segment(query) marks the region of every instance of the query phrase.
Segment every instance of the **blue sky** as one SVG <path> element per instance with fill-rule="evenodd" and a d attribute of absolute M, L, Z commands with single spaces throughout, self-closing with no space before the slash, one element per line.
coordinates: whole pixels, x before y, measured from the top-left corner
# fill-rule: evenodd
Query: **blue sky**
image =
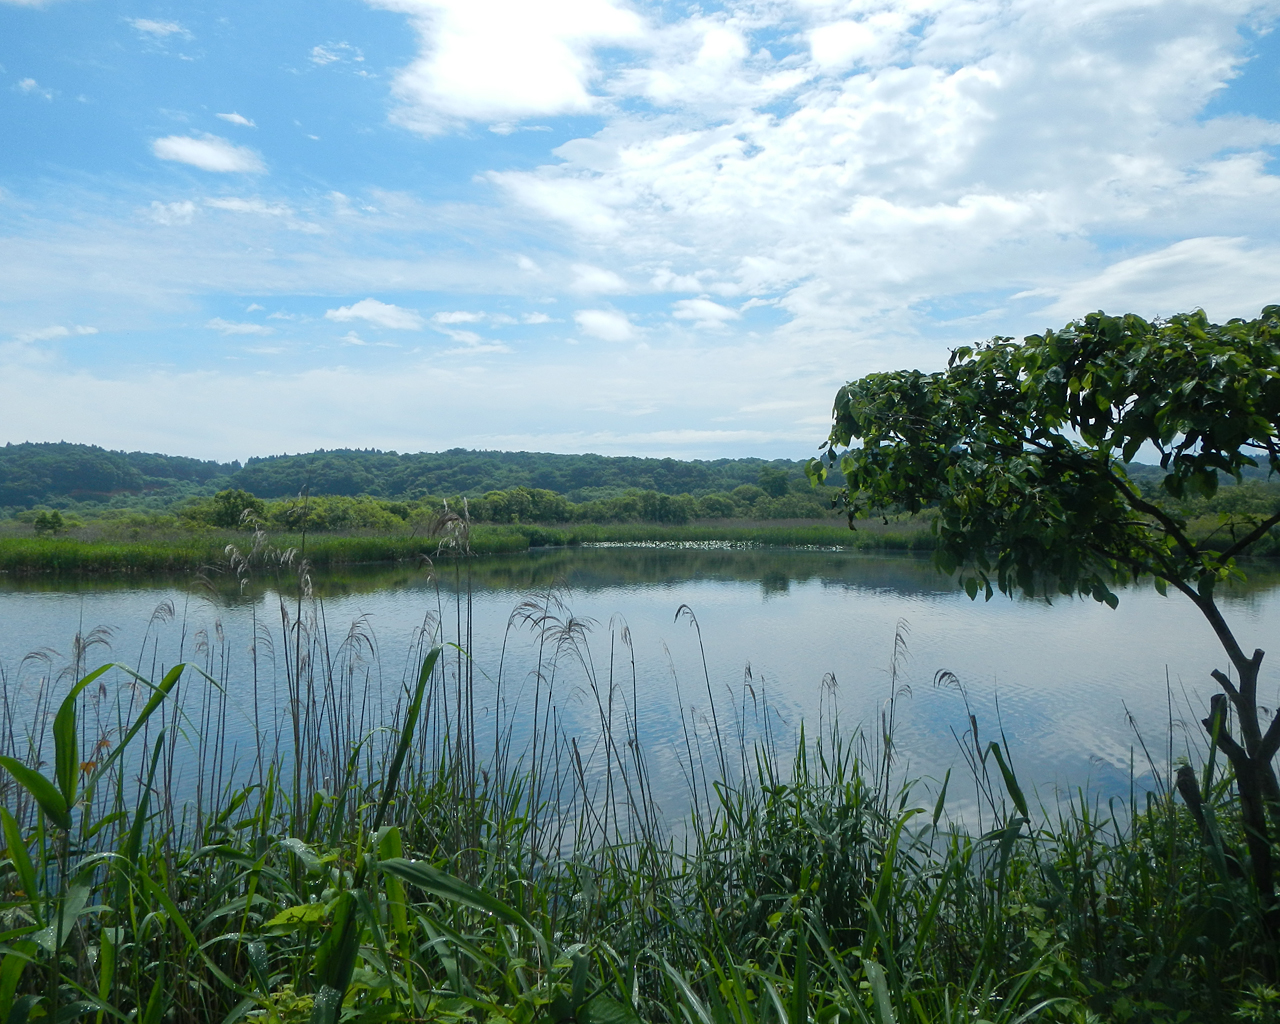
<path fill-rule="evenodd" d="M 693 457 L 809 455 L 825 434 L 835 387 L 854 376 L 899 366 L 940 367 L 954 344 L 1051 327 L 1098 308 L 1155 316 L 1202 306 L 1216 319 L 1251 315 L 1280 297 L 1280 43 L 1280 2 L 1137 0 L 771 0 L 713 5 L 585 0 L 280 0 L 271 4 L 0 0 L 0 441 L 67 440 L 224 459 L 333 446 L 436 451 L 450 446 Z"/>

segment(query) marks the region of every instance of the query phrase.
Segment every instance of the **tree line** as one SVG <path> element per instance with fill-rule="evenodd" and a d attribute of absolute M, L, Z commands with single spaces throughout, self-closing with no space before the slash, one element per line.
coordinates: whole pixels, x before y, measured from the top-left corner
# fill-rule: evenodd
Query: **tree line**
<path fill-rule="evenodd" d="M 62 442 L 9 444 L 0 449 L 0 505 L 11 512 L 43 505 L 64 509 L 80 503 L 165 510 L 192 497 L 208 497 L 222 490 L 242 490 L 261 498 L 290 498 L 304 492 L 318 496 L 368 497 L 412 502 L 436 495 L 457 495 L 477 499 L 495 491 L 547 491 L 576 504 L 621 497 L 631 491 L 698 498 L 731 492 L 743 485 L 759 486 L 773 498 L 788 492 L 788 481 L 801 479 L 801 461 L 750 459 L 689 460 L 454 449 L 445 452 L 405 454 L 372 450 L 338 450 L 220 462 L 149 453 L 111 451 L 95 446 Z"/>

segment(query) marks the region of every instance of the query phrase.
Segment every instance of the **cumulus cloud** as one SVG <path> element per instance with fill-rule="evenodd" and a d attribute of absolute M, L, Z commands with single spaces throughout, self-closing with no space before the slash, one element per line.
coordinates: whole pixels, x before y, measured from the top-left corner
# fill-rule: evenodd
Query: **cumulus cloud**
<path fill-rule="evenodd" d="M 1056 289 L 1024 293 L 1029 296 L 1052 294 L 1055 299 L 1040 313 L 1052 321 L 1067 319 L 1098 309 L 1114 313 L 1132 311 L 1151 318 L 1203 308 L 1211 319 L 1222 321 L 1280 300 L 1280 245 L 1251 243 L 1247 238 L 1203 237 L 1184 240 L 1152 252 L 1115 262 L 1101 272 Z"/>
<path fill-rule="evenodd" d="M 526 117 L 585 112 L 598 106 L 591 87 L 599 74 L 594 52 L 597 47 L 635 45 L 644 39 L 647 27 L 636 13 L 610 0 L 371 0 L 375 5 L 410 15 L 421 39 L 421 53 L 395 80 L 394 90 L 402 105 L 400 119 L 420 132 L 437 133 L 458 120 L 482 120 L 505 126 Z"/>
<path fill-rule="evenodd" d="M 188 136 L 172 135 L 153 140 L 152 147 L 154 155 L 160 159 L 188 164 L 206 171 L 222 173 L 261 173 L 266 171 L 260 156 L 251 148 L 235 146 L 227 140 L 217 136 L 206 134 L 201 136 Z"/>
<path fill-rule="evenodd" d="M 325 315 L 326 319 L 342 322 L 361 320 L 382 328 L 400 330 L 421 330 L 426 322 L 415 310 L 407 309 L 371 298 L 366 298 L 351 305 L 326 311 Z"/>
<path fill-rule="evenodd" d="M 257 127 L 254 121 L 235 112 L 229 113 L 215 113 L 216 117 L 230 123 L 245 127 Z"/>
<path fill-rule="evenodd" d="M 427 132 L 462 130 L 468 153 L 499 153 L 505 169 L 468 182 L 474 163 L 443 163 L 454 202 L 346 184 L 350 199 L 302 184 L 287 195 L 156 203 L 139 192 L 135 216 L 114 221 L 102 196 L 59 196 L 44 219 L 21 217 L 0 244 L 0 278 L 33 309 L 11 324 L 55 324 L 89 294 L 100 309 L 155 325 L 211 291 L 299 311 L 288 327 L 298 361 L 356 354 L 335 336 L 393 337 L 385 320 L 436 334 L 420 358 L 431 365 L 410 389 L 408 370 L 363 383 L 299 374 L 299 394 L 338 396 L 322 414 L 308 414 L 307 444 L 351 444 L 391 391 L 406 396 L 383 434 L 387 446 L 425 443 L 413 416 L 425 379 L 457 422 L 501 422 L 483 444 L 592 446 L 626 414 L 637 425 L 606 439 L 617 450 L 703 444 L 702 455 L 765 448 L 800 455 L 822 436 L 835 386 L 876 368 L 942 366 L 948 346 L 994 334 L 1024 334 L 1101 307 L 1155 315 L 1202 304 L 1215 319 L 1255 312 L 1279 294 L 1280 181 L 1272 158 L 1280 126 L 1260 116 L 1227 115 L 1248 52 L 1245 29 L 1274 22 L 1275 0 L 791 0 L 684 6 L 641 0 L 517 4 L 368 0 L 404 12 L 421 45 L 394 85 L 399 119 Z M 478 370 L 486 338 L 553 333 L 509 322 L 570 319 L 565 341 L 608 338 L 621 344 L 521 344 L 502 376 Z M 566 22 L 556 7 L 618 14 L 625 32 Z M 329 42 L 311 56 L 347 74 L 364 65 Z M 215 408 L 261 392 L 239 380 L 221 384 Z M 370 133 L 368 174 L 397 156 Z M 299 238 L 292 211 L 308 211 L 327 233 Z M 504 144 L 486 131 L 552 126 Z M 55 425 L 39 406 L 53 390 L 32 388 L 19 399 Z M 184 349 L 191 360 L 224 358 L 222 344 Z M 431 433 L 432 443 L 478 445 L 482 439 Z M 321 324 L 317 295 L 344 296 Z M 424 312 L 353 296 L 377 292 Z M 282 431 L 303 420 L 297 409 L 275 421 Z M 466 368 L 440 385 L 441 362 Z M 537 441 L 519 432 L 537 419 Z"/>
<path fill-rule="evenodd" d="M 626 292 L 628 288 L 626 282 L 616 272 L 595 266 L 579 264 L 572 267 L 574 278 L 570 286 L 571 290 L 584 294 L 617 294 Z"/>
<path fill-rule="evenodd" d="M 274 333 L 272 328 L 259 324 L 248 322 L 236 322 L 228 321 L 222 318 L 213 318 L 207 322 L 206 327 L 210 329 L 216 330 L 225 335 L 268 335 Z"/>
<path fill-rule="evenodd" d="M 1267 155 L 1280 141 L 1280 124 L 1259 118 L 1204 115 L 1206 104 L 1229 83 L 1245 59 L 1237 25 L 1257 7 L 1249 0 L 1189 0 L 1179 5 L 1113 0 L 1083 9 L 1064 0 L 1033 4 L 877 0 L 855 7 L 801 3 L 752 8 L 754 18 L 700 16 L 655 30 L 650 55 L 611 81 L 616 97 L 662 102 L 666 109 L 614 107 L 598 132 L 560 145 L 540 168 L 489 174 L 517 207 L 558 227 L 598 267 L 621 281 L 644 278 L 657 290 L 702 294 L 694 303 L 755 297 L 771 303 L 785 339 L 852 338 L 905 359 L 904 340 L 918 353 L 944 350 L 930 323 L 949 324 L 942 337 L 995 329 L 964 318 L 1000 310 L 1004 329 L 1017 332 L 1047 305 L 1058 316 L 1110 282 L 1115 303 L 1152 294 L 1153 266 L 1174 270 L 1166 249 L 1187 238 L 1271 238 L 1280 227 L 1280 184 Z M 1254 305 L 1268 286 L 1267 260 L 1239 278 L 1233 260 L 1196 249 L 1224 296 Z M 703 327 L 733 322 L 709 307 L 677 306 L 674 316 Z M 762 44 L 798 22 L 800 49 L 771 55 Z M 1126 263 L 1112 276 L 1096 248 L 1126 237 Z M 1207 293 L 1211 285 L 1184 278 L 1188 292 Z"/>
<path fill-rule="evenodd" d="M 682 320 L 692 320 L 696 328 L 709 329 L 723 328 L 728 321 L 740 319 L 741 314 L 737 310 L 731 309 L 705 298 L 697 298 L 677 301 L 673 307 L 673 317 Z"/>
<path fill-rule="evenodd" d="M 588 309 L 575 312 L 574 319 L 581 331 L 589 336 L 612 342 L 623 342 L 631 340 L 636 336 L 636 329 L 625 314 L 612 310 Z"/>

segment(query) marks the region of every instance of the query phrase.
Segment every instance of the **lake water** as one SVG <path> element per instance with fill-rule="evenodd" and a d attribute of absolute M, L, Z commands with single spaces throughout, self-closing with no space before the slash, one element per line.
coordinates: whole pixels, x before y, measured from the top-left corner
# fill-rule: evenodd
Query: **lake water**
<path fill-rule="evenodd" d="M 863 724 L 873 733 L 897 678 L 896 730 L 900 772 L 934 778 L 960 762 L 958 742 L 973 709 L 984 741 L 1004 733 L 1023 784 L 1051 802 L 1056 789 L 1086 785 L 1104 796 L 1128 791 L 1131 760 L 1142 783 L 1150 766 L 1136 739 L 1139 732 L 1162 769 L 1172 741 L 1174 757 L 1204 749 L 1197 720 L 1215 689 L 1208 672 L 1226 664 L 1209 627 L 1186 599 L 1139 586 L 1122 591 L 1118 610 L 1077 600 L 972 602 L 921 558 L 826 551 L 621 548 L 552 549 L 475 560 L 466 571 L 397 567 L 345 572 L 315 579 L 316 611 L 335 651 L 353 622 L 373 646 L 357 659 L 376 693 L 360 725 L 367 728 L 415 672 L 423 625 L 443 621 L 446 640 L 468 616 L 477 686 L 477 732 L 492 735 L 498 665 L 503 664 L 504 707 L 520 739 L 540 650 L 534 631 L 510 620 L 522 600 L 546 604 L 550 593 L 579 625 L 576 644 L 557 665 L 557 714 L 566 730 L 589 732 L 598 712 L 590 680 L 607 681 L 612 657 L 621 707 L 634 708 L 637 729 L 672 806 L 679 804 L 685 723 L 710 735 L 712 701 L 722 730 L 744 706 L 757 724 L 759 699 L 768 700 L 774 734 L 789 739 L 804 721 L 811 731 L 837 714 L 846 733 Z M 280 592 L 271 584 L 184 580 L 28 581 L 0 579 L 0 662 L 11 718 L 23 726 L 40 684 L 68 667 L 74 637 L 97 629 L 109 641 L 89 647 L 85 664 L 120 661 L 151 677 L 180 660 L 196 660 L 223 682 L 231 699 L 224 731 L 240 744 L 281 714 L 279 627 Z M 1268 648 L 1280 625 L 1280 591 L 1270 569 L 1223 597 L 1226 613 L 1245 649 Z M 1280 705 L 1280 648 L 1263 664 L 1262 703 Z M 255 622 L 260 632 L 256 712 L 253 706 Z M 470 597 L 456 602 L 457 583 L 470 575 Z M 623 624 L 630 634 L 636 669 L 620 641 Z M 964 687 L 934 685 L 943 670 Z M 168 601 L 175 614 L 153 616 Z"/>

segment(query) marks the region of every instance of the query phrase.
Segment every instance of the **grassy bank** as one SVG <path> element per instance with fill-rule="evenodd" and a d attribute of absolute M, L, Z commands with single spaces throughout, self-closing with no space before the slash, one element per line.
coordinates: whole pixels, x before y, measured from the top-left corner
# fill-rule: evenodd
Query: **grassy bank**
<path fill-rule="evenodd" d="M 747 520 L 677 525 L 633 523 L 555 526 L 475 524 L 470 527 L 468 543 L 471 554 L 482 555 L 518 552 L 533 547 L 612 543 L 667 544 L 730 544 L 748 546 L 811 546 L 874 550 L 930 550 L 933 540 L 925 523 L 884 524 L 877 520 L 859 525 L 858 531 L 850 531 L 844 521 L 751 521 Z M 147 573 L 188 572 L 226 564 L 228 544 L 247 550 L 254 544 L 253 535 L 240 530 L 118 530 L 97 526 L 54 537 L 36 537 L 29 533 L 0 535 L 0 571 L 16 574 L 53 573 Z M 390 531 L 386 532 L 288 534 L 272 535 L 272 546 L 303 550 L 310 565 L 321 567 L 400 561 L 415 562 L 441 555 L 441 537 Z"/>
<path fill-rule="evenodd" d="M 478 729 L 478 666 L 467 656 L 466 594 L 429 621 L 398 704 L 382 687 L 383 669 L 356 629 L 332 643 L 318 601 L 283 597 L 276 637 L 259 636 L 247 656 L 210 637 L 193 664 L 144 686 L 125 671 L 86 675 L 84 644 L 67 679 L 4 680 L 0 813 L 5 845 L 0 888 L 0 1021 L 391 1021 L 742 1024 L 1078 1021 L 1273 1021 L 1280 1001 L 1254 895 L 1233 868 L 1241 846 L 1231 776 L 1202 767 L 1198 781 L 1212 827 L 1207 842 L 1163 775 L 1156 792 L 1100 808 L 1084 794 L 1062 810 L 1030 807 L 1002 749 L 977 720 L 956 723 L 969 773 L 927 784 L 904 781 L 892 766 L 895 679 L 889 678 L 885 721 L 869 733 L 791 734 L 755 695 L 729 707 L 706 689 L 681 724 L 688 818 L 666 818 L 652 788 L 654 751 L 647 746 L 624 626 L 593 657 L 577 624 L 551 597 L 521 607 L 511 621 L 537 644 L 539 670 L 531 680 L 509 679 L 494 665 L 501 713 L 483 736 Z M 253 658 L 254 709 L 230 695 L 228 665 L 233 658 Z M 252 715 L 257 740 L 246 749 L 228 735 L 228 715 Z M 568 729 L 565 704 L 585 701 L 595 721 Z M 961 789 L 978 801 L 961 824 L 947 814 Z"/>

